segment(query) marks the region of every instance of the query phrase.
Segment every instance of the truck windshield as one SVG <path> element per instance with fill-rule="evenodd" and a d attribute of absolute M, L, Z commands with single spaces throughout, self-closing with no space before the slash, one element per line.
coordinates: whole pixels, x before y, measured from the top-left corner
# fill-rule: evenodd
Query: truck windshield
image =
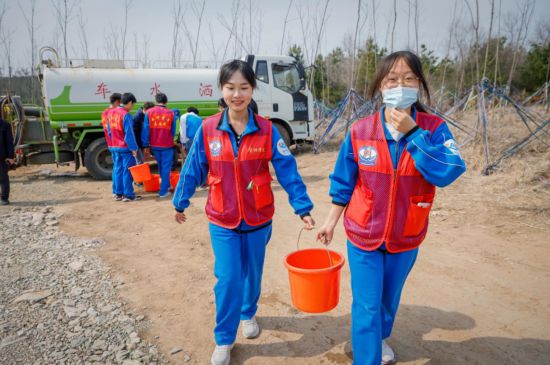
<path fill-rule="evenodd" d="M 295 64 L 273 64 L 272 69 L 274 84 L 275 87 L 289 93 L 294 93 L 300 91 L 300 80 L 299 73 Z"/>

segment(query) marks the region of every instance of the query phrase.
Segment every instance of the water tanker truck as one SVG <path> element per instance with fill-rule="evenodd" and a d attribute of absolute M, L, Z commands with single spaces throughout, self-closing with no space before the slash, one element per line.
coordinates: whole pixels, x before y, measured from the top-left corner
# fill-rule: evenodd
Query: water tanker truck
<path fill-rule="evenodd" d="M 133 92 L 140 106 L 146 101 L 153 101 L 156 93 L 163 92 L 169 97 L 169 108 L 178 108 L 184 113 L 188 107 L 194 106 L 199 109 L 201 118 L 217 113 L 217 102 L 221 95 L 217 83 L 218 69 L 173 69 L 125 68 L 123 62 L 89 61 L 78 67 L 62 67 L 54 49 L 46 49 L 41 52 L 42 61 L 38 73 L 42 91 L 43 107 L 22 106 L 16 100 L 5 107 L 11 105 L 16 137 L 16 151 L 20 164 L 43 164 L 54 163 L 62 165 L 74 162 L 76 170 L 83 164 L 95 179 L 111 179 L 112 161 L 105 141 L 101 121 L 101 112 L 108 107 L 109 96 L 115 92 Z M 274 123 L 289 146 L 295 143 L 312 142 L 314 137 L 313 112 L 313 98 L 306 85 L 303 67 L 291 56 L 249 55 L 242 59 L 250 64 L 256 72 L 258 86 L 254 93 L 254 99 L 258 106 L 259 114 L 268 118 Z M 54 60 L 43 58 L 47 50 L 54 55 Z"/>

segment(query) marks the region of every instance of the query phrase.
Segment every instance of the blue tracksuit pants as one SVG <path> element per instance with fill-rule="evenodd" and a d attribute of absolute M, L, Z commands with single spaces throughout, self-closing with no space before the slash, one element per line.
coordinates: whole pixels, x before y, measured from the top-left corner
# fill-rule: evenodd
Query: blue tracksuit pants
<path fill-rule="evenodd" d="M 112 193 L 118 195 L 122 195 L 123 193 L 123 187 L 119 186 L 115 166 L 120 163 L 118 162 L 117 161 L 118 153 L 117 155 L 115 151 L 110 151 L 113 163 L 112 172 Z"/>
<path fill-rule="evenodd" d="M 113 164 L 113 192 L 116 194 L 125 196 L 131 198 L 136 197 L 133 188 L 133 179 L 129 170 L 130 167 L 135 166 L 135 159 L 130 151 L 120 151 L 112 150 Z"/>
<path fill-rule="evenodd" d="M 173 148 L 167 149 L 152 149 L 152 152 L 157 162 L 158 167 L 161 180 L 160 186 L 159 195 L 165 195 L 168 191 L 170 187 L 170 174 L 173 161 Z"/>
<path fill-rule="evenodd" d="M 348 239 L 348 257 L 351 274 L 351 283 L 353 300 L 352 307 L 352 320 L 351 331 L 352 347 L 354 358 L 353 365 L 381 365 L 381 354 L 382 340 L 390 336 L 397 311 L 403 286 L 409 273 L 415 262 L 419 249 L 394 254 L 378 251 L 366 251 L 354 246 Z"/>
<path fill-rule="evenodd" d="M 214 331 L 216 345 L 228 345 L 235 342 L 240 320 L 250 319 L 255 316 L 261 289 L 261 283 L 266 246 L 271 237 L 272 229 L 271 225 L 252 232 L 240 233 L 209 223 L 209 227 L 215 259 L 214 272 L 217 282 L 214 287 L 216 307 L 216 325 Z"/>

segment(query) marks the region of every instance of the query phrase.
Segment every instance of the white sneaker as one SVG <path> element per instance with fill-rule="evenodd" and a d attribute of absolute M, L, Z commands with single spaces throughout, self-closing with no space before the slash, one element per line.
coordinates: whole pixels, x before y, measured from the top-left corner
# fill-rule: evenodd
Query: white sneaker
<path fill-rule="evenodd" d="M 394 352 L 391 347 L 387 344 L 385 340 L 383 340 L 382 345 L 382 359 L 381 364 L 384 365 L 394 364 L 395 362 L 395 356 Z"/>
<path fill-rule="evenodd" d="M 216 346 L 211 358 L 211 365 L 229 365 L 230 361 L 230 353 L 234 345 L 235 344 L 230 344 L 232 345 L 220 345 L 222 346 L 216 345 Z"/>
<path fill-rule="evenodd" d="M 254 317 L 249 320 L 242 320 L 242 332 L 244 337 L 249 339 L 256 338 L 260 333 L 260 328 L 255 318 L 256 317 Z"/>

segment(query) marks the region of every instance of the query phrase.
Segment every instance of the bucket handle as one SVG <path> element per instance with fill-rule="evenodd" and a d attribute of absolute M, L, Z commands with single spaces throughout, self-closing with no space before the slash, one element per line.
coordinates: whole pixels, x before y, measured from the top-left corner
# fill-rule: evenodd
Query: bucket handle
<path fill-rule="evenodd" d="M 299 232 L 299 233 L 296 246 L 297 247 L 297 251 L 300 251 L 299 244 L 302 233 L 304 230 L 304 228 L 301 228 Z M 331 268 L 333 266 L 333 262 L 332 257 L 328 248 L 328 246 L 324 245 L 328 256 L 329 258 Z"/>

